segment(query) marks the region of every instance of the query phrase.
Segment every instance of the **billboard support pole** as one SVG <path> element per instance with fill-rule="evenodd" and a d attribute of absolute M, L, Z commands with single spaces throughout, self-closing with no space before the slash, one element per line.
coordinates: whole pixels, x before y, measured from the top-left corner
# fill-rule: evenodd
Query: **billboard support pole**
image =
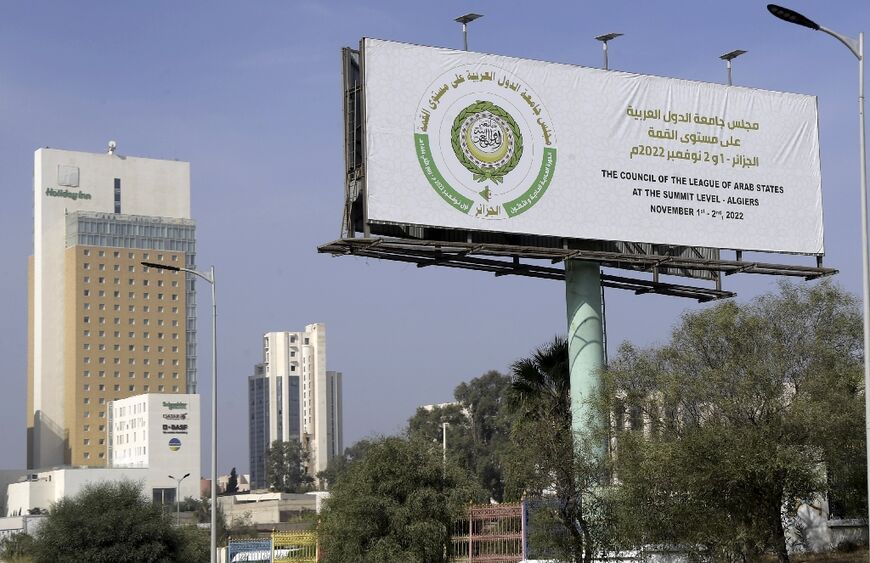
<path fill-rule="evenodd" d="M 604 338 L 602 308 L 602 290 L 599 263 L 567 260 L 565 266 L 566 299 L 568 327 L 568 340 L 572 426 L 575 439 L 589 429 L 589 423 L 594 415 L 588 401 L 593 398 L 599 384 L 601 370 L 604 366 Z"/>

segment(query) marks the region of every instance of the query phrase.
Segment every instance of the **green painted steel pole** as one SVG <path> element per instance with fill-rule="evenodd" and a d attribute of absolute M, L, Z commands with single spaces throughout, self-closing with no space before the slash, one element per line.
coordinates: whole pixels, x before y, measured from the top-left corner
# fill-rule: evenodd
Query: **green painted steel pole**
<path fill-rule="evenodd" d="M 568 342 L 571 392 L 572 424 L 575 437 L 582 433 L 591 429 L 590 424 L 594 419 L 594 412 L 589 402 L 594 396 L 599 385 L 600 373 L 604 365 L 604 342 L 601 289 L 600 267 L 597 263 L 567 260 L 565 267 L 566 297 L 568 324 Z"/>

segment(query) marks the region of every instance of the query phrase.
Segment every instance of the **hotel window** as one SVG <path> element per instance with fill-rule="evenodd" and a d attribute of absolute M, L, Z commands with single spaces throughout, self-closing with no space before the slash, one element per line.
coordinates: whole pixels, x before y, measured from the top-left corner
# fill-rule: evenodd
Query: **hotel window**
<path fill-rule="evenodd" d="M 116 304 L 113 305 L 113 310 L 116 311 L 120 311 L 120 305 L 116 303 Z"/>
<path fill-rule="evenodd" d="M 150 346 L 148 345 L 143 345 L 143 351 L 147 353 L 148 352 L 150 352 Z M 147 338 L 147 332 L 145 337 Z"/>
<path fill-rule="evenodd" d="M 118 378 L 120 377 L 120 372 L 118 371 L 114 371 L 113 373 L 113 377 Z"/>
<path fill-rule="evenodd" d="M 164 372 L 160 371 L 162 372 L 158 372 L 158 379 L 164 379 Z"/>
<path fill-rule="evenodd" d="M 101 271 L 105 271 L 105 265 L 104 263 L 100 263 L 98 266 L 98 269 Z"/>
<path fill-rule="evenodd" d="M 174 262 L 178 260 L 178 256 L 177 255 L 173 255 L 171 259 L 173 260 L 171 261 L 175 261 Z"/>
<path fill-rule="evenodd" d="M 83 279 L 83 283 L 88 284 L 86 283 L 90 283 L 90 279 L 89 276 L 84 276 Z"/>
<path fill-rule="evenodd" d="M 150 376 L 150 372 L 146 371 L 144 372 L 143 373 L 143 377 L 144 379 L 148 379 Z"/>
<path fill-rule="evenodd" d="M 113 267 L 113 271 L 120 271 L 120 265 L 118 264 L 114 264 Z"/>
<path fill-rule="evenodd" d="M 147 253 L 143 253 L 143 257 L 142 255 L 143 260 L 148 260 L 149 258 L 149 254 Z"/>
<path fill-rule="evenodd" d="M 83 291 L 83 296 L 87 297 L 90 296 L 90 290 L 86 289 L 84 290 Z"/>
<path fill-rule="evenodd" d="M 100 325 L 101 324 L 105 324 L 105 318 L 103 317 L 99 317 L 98 321 Z"/>
<path fill-rule="evenodd" d="M 164 386 L 163 385 L 159 385 L 158 387 L 158 391 L 161 392 L 165 391 L 164 390 Z"/>
<path fill-rule="evenodd" d="M 88 364 L 90 363 L 90 357 L 84 357 L 83 359 L 83 363 Z"/>
<path fill-rule="evenodd" d="M 115 258 L 119 258 L 120 256 L 120 252 L 118 251 L 114 251 L 113 253 L 113 257 Z"/>
<path fill-rule="evenodd" d="M 105 411 L 100 411 L 99 413 L 99 417 L 101 418 L 105 418 Z"/>
<path fill-rule="evenodd" d="M 178 386 L 173 386 L 173 392 L 178 392 Z"/>
<path fill-rule="evenodd" d="M 158 308 L 158 313 L 163 313 L 164 311 L 164 307 L 161 305 L 159 305 Z"/>
<path fill-rule="evenodd" d="M 162 261 L 164 260 L 164 256 L 162 254 L 158 254 L 157 259 L 158 261 Z"/>
<path fill-rule="evenodd" d="M 83 400 L 84 405 L 85 404 L 89 404 L 90 403 L 90 399 L 87 397 L 86 396 Z"/>
<path fill-rule="evenodd" d="M 98 360 L 99 364 L 105 364 L 105 357 L 99 357 Z"/>
<path fill-rule="evenodd" d="M 135 305 L 129 305 L 128 308 L 128 312 L 135 312 Z"/>
<path fill-rule="evenodd" d="M 131 372 L 133 371 L 129 372 L 128 373 L 128 378 L 135 378 L 135 372 Z"/>
<path fill-rule="evenodd" d="M 149 298 L 149 293 L 145 292 L 143 294 L 143 299 L 148 300 Z"/>
<path fill-rule="evenodd" d="M 99 277 L 98 278 L 98 283 L 101 284 L 105 283 L 105 278 L 101 276 Z"/>
<path fill-rule="evenodd" d="M 147 392 L 149 391 L 149 385 L 144 385 L 143 388 L 144 391 Z"/>
<path fill-rule="evenodd" d="M 135 325 L 135 319 L 133 318 L 128 318 L 128 325 Z"/>
<path fill-rule="evenodd" d="M 98 376 L 101 378 L 105 378 L 105 371 L 102 370 L 98 372 Z"/>
<path fill-rule="evenodd" d="M 120 364 L 120 358 L 118 357 L 114 357 L 113 359 L 113 363 L 117 365 L 118 364 Z"/>
<path fill-rule="evenodd" d="M 120 385 L 116 384 L 113 386 L 113 390 L 116 391 L 120 391 Z"/>
<path fill-rule="evenodd" d="M 90 254 L 90 250 L 88 249 L 84 249 L 83 251 L 83 255 L 85 256 L 89 256 Z"/>
<path fill-rule="evenodd" d="M 149 280 L 146 279 L 142 281 L 142 285 L 147 286 L 149 285 Z"/>
<path fill-rule="evenodd" d="M 98 455 L 99 458 L 102 459 L 105 457 L 105 453 L 104 452 L 100 452 Z M 101 441 L 102 443 L 102 440 Z"/>
<path fill-rule="evenodd" d="M 132 352 L 135 351 L 135 346 L 134 344 L 130 344 L 129 346 L 128 344 L 128 351 Z"/>
<path fill-rule="evenodd" d="M 85 391 L 89 391 L 90 389 L 90 385 L 88 384 L 84 384 L 83 386 L 83 390 Z"/>
<path fill-rule="evenodd" d="M 164 352 L 164 348 L 161 344 L 159 347 L 158 345 L 157 351 L 160 353 Z"/>
<path fill-rule="evenodd" d="M 104 431 L 105 430 L 105 426 L 101 424 L 101 425 L 98 426 L 98 430 L 100 431 Z"/>
<path fill-rule="evenodd" d="M 129 292 L 128 294 L 128 298 L 130 299 L 134 299 L 135 297 L 135 292 Z"/>
<path fill-rule="evenodd" d="M 99 404 L 105 404 L 105 398 L 101 397 L 98 400 Z"/>
<path fill-rule="evenodd" d="M 163 280 L 161 279 L 162 280 L 158 280 L 157 285 L 159 287 L 163 287 Z"/>
<path fill-rule="evenodd" d="M 163 293 L 158 293 L 158 300 L 162 300 L 163 298 Z"/>
<path fill-rule="evenodd" d="M 88 411 L 84 411 L 83 413 L 83 417 L 85 418 L 89 418 L 90 416 L 90 412 Z"/>
<path fill-rule="evenodd" d="M 89 459 L 90 457 L 90 453 L 85 451 L 83 455 L 84 459 Z"/>
<path fill-rule="evenodd" d="M 84 424 L 83 429 L 84 432 L 88 432 L 90 430 L 90 426 L 89 425 L 85 425 Z"/>
<path fill-rule="evenodd" d="M 120 278 L 117 278 L 117 277 L 113 279 L 113 284 L 115 285 L 119 285 L 120 283 Z"/>
<path fill-rule="evenodd" d="M 105 389 L 105 385 L 101 384 L 97 386 L 99 391 L 104 391 Z"/>
<path fill-rule="evenodd" d="M 89 438 L 85 438 L 83 441 L 83 444 L 87 446 L 88 445 L 90 445 L 90 440 Z"/>
<path fill-rule="evenodd" d="M 133 265 L 129 265 L 131 266 L 128 266 L 128 272 L 135 272 L 135 267 Z"/>
<path fill-rule="evenodd" d="M 99 332 L 98 330 L 98 335 L 100 338 L 104 338 L 105 336 L 105 331 L 101 330 Z"/>
<path fill-rule="evenodd" d="M 85 337 L 89 337 L 90 335 L 90 331 L 88 330 L 84 330 L 83 332 L 83 336 Z"/>
<path fill-rule="evenodd" d="M 83 350 L 89 350 L 90 348 L 90 344 L 88 343 L 83 344 Z"/>
<path fill-rule="evenodd" d="M 120 291 L 116 290 L 113 293 L 113 297 L 115 298 L 119 298 L 120 296 Z"/>
<path fill-rule="evenodd" d="M 128 278 L 128 285 L 132 285 L 131 286 L 135 285 L 135 279 L 130 278 L 129 280 Z"/>
<path fill-rule="evenodd" d="M 115 325 L 119 325 L 120 323 L 120 319 L 119 317 L 115 317 L 114 319 L 114 323 Z"/>
<path fill-rule="evenodd" d="M 101 297 L 105 297 L 105 291 L 103 290 L 99 290 L 98 292 L 98 296 Z"/>

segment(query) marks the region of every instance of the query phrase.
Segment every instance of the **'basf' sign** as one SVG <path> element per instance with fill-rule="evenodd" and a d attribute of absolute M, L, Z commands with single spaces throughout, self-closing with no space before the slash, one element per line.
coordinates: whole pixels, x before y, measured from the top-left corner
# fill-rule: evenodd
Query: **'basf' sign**
<path fill-rule="evenodd" d="M 363 43 L 367 215 L 369 221 L 563 237 L 817 254 L 824 253 L 816 98 L 809 96 L 617 72 L 367 39 Z"/>

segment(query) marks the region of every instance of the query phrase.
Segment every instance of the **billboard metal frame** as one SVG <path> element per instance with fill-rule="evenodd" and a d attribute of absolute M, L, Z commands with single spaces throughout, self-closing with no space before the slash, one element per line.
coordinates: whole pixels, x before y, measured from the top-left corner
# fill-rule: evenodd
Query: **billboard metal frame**
<path fill-rule="evenodd" d="M 568 259 L 596 262 L 607 268 L 630 270 L 650 274 L 650 280 L 603 274 L 601 283 L 606 287 L 629 290 L 639 294 L 649 293 L 690 298 L 705 301 L 734 297 L 734 292 L 722 290 L 722 276 L 743 273 L 792 276 L 812 279 L 837 273 L 836 269 L 822 267 L 822 255 L 815 256 L 815 266 L 807 266 L 745 261 L 741 250 L 735 250 L 735 260 L 723 260 L 717 248 L 693 247 L 619 241 L 603 241 L 456 229 L 421 225 L 385 223 L 368 221 L 367 210 L 365 147 L 364 52 L 362 39 L 358 50 L 347 47 L 342 50 L 345 181 L 345 198 L 340 239 L 320 246 L 317 251 L 338 256 L 351 255 L 414 263 L 420 268 L 434 265 L 491 272 L 497 276 L 514 275 L 560 280 L 564 280 L 564 269 L 553 266 Z M 713 288 L 660 281 L 662 275 L 685 277 L 715 283 Z"/>

